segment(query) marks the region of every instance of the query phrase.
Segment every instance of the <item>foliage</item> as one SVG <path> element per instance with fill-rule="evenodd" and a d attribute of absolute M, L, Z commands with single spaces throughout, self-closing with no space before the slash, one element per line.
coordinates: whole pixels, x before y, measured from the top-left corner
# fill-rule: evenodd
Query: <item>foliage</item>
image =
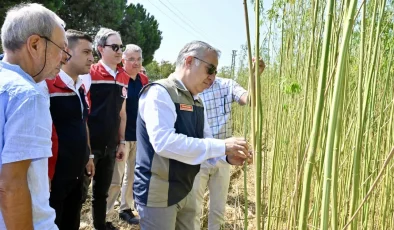
<path fill-rule="evenodd" d="M 154 59 L 151 63 L 145 66 L 147 73 L 148 76 L 151 81 L 153 81 L 161 79 L 166 78 L 172 73 L 175 71 L 175 63 L 171 63 L 168 61 L 161 61 L 161 63 L 159 63 L 155 60 Z"/>
<path fill-rule="evenodd" d="M 156 19 L 146 11 L 141 4 L 131 4 L 127 5 L 127 0 L 40 0 L 34 1 L 40 3 L 57 13 L 66 23 L 66 29 L 74 29 L 86 32 L 93 37 L 101 27 L 105 27 L 113 29 L 120 32 L 124 44 L 135 44 L 141 47 L 143 51 L 144 61 L 144 65 L 149 64 L 153 59 L 154 53 L 160 46 L 162 38 L 162 33 L 159 29 L 159 25 Z M 2 25 L 4 20 L 4 16 L 8 8 L 22 2 L 21 0 L 7 0 L 0 3 L 0 14 L 3 15 L 0 19 L 0 25 Z"/>
<path fill-rule="evenodd" d="M 120 25 L 119 30 L 122 36 L 123 42 L 125 44 L 135 44 L 141 47 L 143 51 L 144 65 L 149 64 L 153 59 L 154 53 L 160 46 L 162 38 L 162 32 L 158 29 L 159 25 L 155 18 L 146 11 L 141 4 L 133 5 L 135 4 L 131 4 L 126 8 L 125 13 Z"/>
<path fill-rule="evenodd" d="M 79 30 L 86 32 L 93 36 L 95 35 L 98 30 L 102 27 L 107 27 L 115 30 L 119 28 L 121 20 L 122 20 L 124 11 L 126 7 L 127 0 L 102 0 L 98 1 L 90 0 L 64 0 L 62 6 L 56 13 L 66 22 L 67 28 Z"/>

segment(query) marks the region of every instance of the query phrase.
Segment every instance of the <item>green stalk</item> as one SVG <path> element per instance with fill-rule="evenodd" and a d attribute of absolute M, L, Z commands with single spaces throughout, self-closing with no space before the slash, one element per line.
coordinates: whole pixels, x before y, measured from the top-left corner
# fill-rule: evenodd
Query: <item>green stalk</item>
<path fill-rule="evenodd" d="M 360 174 L 360 167 L 361 149 L 361 145 L 362 137 L 364 130 L 365 118 L 366 110 L 369 99 L 371 80 L 373 75 L 374 67 L 376 62 L 377 50 L 378 45 L 380 40 L 378 38 L 380 34 L 382 18 L 382 16 L 378 23 L 378 29 L 377 29 L 375 42 L 374 51 L 372 59 L 372 64 L 369 70 L 369 77 L 366 89 L 367 94 L 363 101 L 363 105 L 361 117 L 362 121 L 361 125 L 358 131 L 358 137 L 356 146 L 356 150 L 353 156 L 353 167 L 352 190 L 351 202 L 350 210 L 350 214 L 353 215 L 356 207 L 359 196 Z M 381 12 L 381 16 L 384 14 L 384 7 L 387 0 L 383 0 Z M 353 221 L 351 227 L 352 230 L 356 228 L 356 221 Z"/>
<path fill-rule="evenodd" d="M 346 90 L 348 82 L 344 80 L 344 89 L 341 93 L 344 95 L 340 99 L 339 103 L 341 104 L 338 110 L 338 116 L 340 116 L 339 122 L 335 132 L 334 148 L 333 152 L 332 161 L 332 182 L 331 195 L 332 199 L 331 206 L 331 214 L 332 218 L 331 225 L 332 229 L 338 229 L 338 179 L 339 175 L 338 173 L 339 169 L 338 164 L 339 159 L 338 155 L 340 154 L 340 144 L 341 140 L 342 128 L 343 121 L 345 116 L 342 115 L 343 108 L 345 106 L 343 102 L 346 101 L 346 95 L 347 91 Z M 346 66 L 347 64 L 346 71 L 349 64 L 347 61 Z M 347 70 L 345 74 L 349 74 Z"/>
<path fill-rule="evenodd" d="M 248 103 L 250 102 L 253 108 L 254 102 L 254 83 L 253 85 L 254 80 L 252 70 L 252 65 L 251 44 L 250 39 L 249 24 L 247 2 L 246 0 L 243 1 L 244 7 L 245 19 L 247 38 L 248 48 L 248 52 L 249 74 L 249 80 L 248 93 L 249 91 L 248 99 Z M 244 169 L 244 200 L 245 204 L 244 215 L 244 229 L 247 230 L 248 228 L 248 203 L 247 182 L 247 175 L 248 177 L 247 168 L 247 163 L 245 160 Z M 253 111 L 250 112 L 251 116 L 251 121 L 252 123 L 251 128 L 252 146 L 254 146 L 255 141 L 253 119 Z M 245 109 L 244 120 L 244 135 L 246 135 L 246 124 L 247 117 L 246 115 L 246 111 Z"/>
<path fill-rule="evenodd" d="M 302 230 L 306 229 L 307 225 L 307 217 L 309 206 L 309 202 L 310 192 L 312 173 L 315 156 L 316 149 L 318 141 L 318 135 L 320 128 L 321 118 L 324 102 L 324 92 L 326 83 L 328 64 L 329 52 L 332 24 L 332 19 L 334 0 L 327 0 L 327 9 L 325 27 L 324 37 L 323 44 L 323 57 L 321 60 L 321 65 L 319 77 L 318 95 L 317 97 L 315 109 L 316 110 L 314 115 L 312 131 L 310 137 L 311 143 L 308 149 L 308 154 L 304 172 L 303 187 L 301 202 L 301 208 L 300 212 L 298 229 Z"/>
<path fill-rule="evenodd" d="M 261 220 L 262 216 L 261 209 L 261 179 L 262 181 L 261 170 L 262 160 L 261 151 L 262 145 L 261 141 L 262 127 L 262 122 L 261 115 L 262 117 L 261 98 L 261 85 L 257 78 L 259 78 L 259 66 L 257 63 L 255 66 L 255 71 L 254 75 L 255 81 L 255 88 L 256 106 L 254 109 L 255 114 L 254 118 L 257 125 L 256 139 L 254 147 L 255 149 L 255 194 L 256 216 L 256 224 L 257 230 L 261 230 Z M 260 49 L 259 51 L 260 45 L 259 37 L 260 21 L 260 0 L 255 0 L 256 24 L 256 43 L 255 48 L 256 64 L 259 60 Z"/>
<path fill-rule="evenodd" d="M 294 208 L 291 204 L 290 211 L 287 230 L 290 228 L 291 218 L 293 211 L 293 207 L 296 213 L 298 209 L 298 202 L 299 180 L 298 178 L 302 169 L 301 163 L 304 156 L 304 147 L 306 115 L 307 109 L 308 94 L 311 71 L 311 66 L 313 50 L 315 39 L 316 24 L 318 12 L 319 4 L 319 0 L 313 2 L 314 6 L 313 15 L 314 15 L 312 23 L 311 41 L 310 41 L 308 57 L 307 72 L 305 79 L 304 101 L 303 106 L 300 131 L 299 138 L 299 143 L 298 141 L 299 146 L 297 158 L 297 169 L 295 177 L 295 182 L 294 195 L 292 199 L 292 203 L 294 202 Z"/>

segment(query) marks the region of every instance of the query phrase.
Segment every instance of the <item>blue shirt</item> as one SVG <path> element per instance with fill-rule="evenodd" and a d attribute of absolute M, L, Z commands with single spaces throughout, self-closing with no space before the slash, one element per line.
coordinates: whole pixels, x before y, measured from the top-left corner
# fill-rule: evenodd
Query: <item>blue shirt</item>
<path fill-rule="evenodd" d="M 51 149 L 51 139 L 52 121 L 49 109 L 49 99 L 41 90 L 33 79 L 17 65 L 12 65 L 0 60 L 0 171 L 3 164 L 11 163 L 26 160 L 32 160 L 27 173 L 28 185 L 31 194 L 33 221 L 34 229 L 56 230 L 58 229 L 54 222 L 55 218 L 55 212 L 49 205 L 48 157 L 52 156 Z M 6 229 L 3 217 L 0 210 L 0 229 Z"/>
<path fill-rule="evenodd" d="M 136 141 L 136 122 L 137 118 L 138 106 L 139 94 L 143 86 L 138 73 L 135 80 L 134 81 L 131 77 L 128 84 L 128 94 L 126 100 L 126 108 L 127 118 L 126 122 L 125 139 L 127 141 Z"/>

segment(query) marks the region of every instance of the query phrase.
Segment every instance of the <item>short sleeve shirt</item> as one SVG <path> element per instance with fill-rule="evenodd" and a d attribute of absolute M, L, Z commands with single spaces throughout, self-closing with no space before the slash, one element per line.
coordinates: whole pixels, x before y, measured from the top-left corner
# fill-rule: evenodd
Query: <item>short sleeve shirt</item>
<path fill-rule="evenodd" d="M 32 160 L 27 174 L 29 190 L 31 194 L 33 215 L 33 224 L 35 229 L 57 230 L 55 223 L 55 212 L 49 205 L 48 157 L 52 156 L 51 149 L 51 139 L 52 121 L 49 109 L 49 99 L 32 78 L 18 66 L 0 61 L 0 163 L 0 171 L 4 164 L 27 160 Z M 0 212 L 0 229 L 6 229 L 2 214 Z"/>
<path fill-rule="evenodd" d="M 206 107 L 208 122 L 211 128 L 212 134 L 214 138 L 220 139 L 224 139 L 228 138 L 232 136 L 232 121 L 231 106 L 232 102 L 238 102 L 243 94 L 248 92 L 243 88 L 238 83 L 231 79 L 217 77 L 211 87 L 203 91 L 200 95 L 204 102 L 204 106 Z"/>

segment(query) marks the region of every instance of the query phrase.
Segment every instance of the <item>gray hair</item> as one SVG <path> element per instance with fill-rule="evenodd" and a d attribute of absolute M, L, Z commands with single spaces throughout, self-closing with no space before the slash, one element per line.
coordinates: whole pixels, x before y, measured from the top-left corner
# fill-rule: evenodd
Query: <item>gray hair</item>
<path fill-rule="evenodd" d="M 179 53 L 177 59 L 176 64 L 176 68 L 179 68 L 183 66 L 185 61 L 186 57 L 190 56 L 194 56 L 202 58 L 206 51 L 211 51 L 215 52 L 218 58 L 220 57 L 221 51 L 217 49 L 205 42 L 199 41 L 193 41 L 191 42 L 186 44 Z"/>
<path fill-rule="evenodd" d="M 126 53 L 131 52 L 137 52 L 141 54 L 141 58 L 142 56 L 142 49 L 138 46 L 134 44 L 127 44 L 124 52 L 123 53 L 123 57 L 125 57 Z"/>
<path fill-rule="evenodd" d="M 46 8 L 40 4 L 34 3 L 29 3 L 27 4 L 20 4 L 8 10 L 5 19 L 4 23 L 1 29 L 1 33 L 2 47 L 6 50 L 15 51 L 20 49 L 22 45 L 26 43 L 28 38 L 32 35 L 36 34 L 42 36 L 51 37 L 53 31 L 56 26 L 60 26 L 65 27 L 65 22 L 52 11 Z"/>
<path fill-rule="evenodd" d="M 120 33 L 111 29 L 102 27 L 97 33 L 94 39 L 94 48 L 100 57 L 101 59 L 101 55 L 99 51 L 98 50 L 98 46 L 104 47 L 106 44 L 108 37 L 112 35 L 118 35 L 120 38 Z"/>

